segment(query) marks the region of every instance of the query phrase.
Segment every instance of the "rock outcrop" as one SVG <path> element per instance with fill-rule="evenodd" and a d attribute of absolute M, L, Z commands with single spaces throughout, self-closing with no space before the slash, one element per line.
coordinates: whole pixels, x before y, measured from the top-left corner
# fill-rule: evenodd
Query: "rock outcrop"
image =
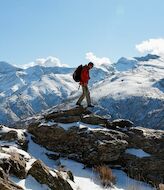
<path fill-rule="evenodd" d="M 14 129 L 11 129 L 11 130 L 8 128 L 7 127 L 5 133 L 3 129 L 5 127 L 2 125 L 0 125 L 0 140 L 4 141 L 13 142 L 14 142 L 19 145 L 22 149 L 27 151 L 28 147 L 28 139 L 27 141 L 25 132 L 21 132 L 20 134 L 17 133 L 19 132 Z"/>
<path fill-rule="evenodd" d="M 68 181 L 74 179 L 73 175 L 71 171 L 61 171 L 57 170 L 53 171 L 45 165 L 40 161 L 39 160 L 35 161 L 35 159 L 31 157 L 28 153 L 21 149 L 23 147 L 18 144 L 18 141 L 22 139 L 22 135 L 24 135 L 23 130 L 18 131 L 18 130 L 1 126 L 0 129 L 0 136 L 2 144 L 1 143 L 0 152 L 0 190 L 23 190 L 23 188 L 17 185 L 13 182 L 10 180 L 10 176 L 14 176 L 17 178 L 26 180 L 27 176 L 30 175 L 40 183 L 43 184 L 47 185 L 50 189 L 55 190 L 73 190 L 71 186 Z M 24 141 L 28 142 L 26 139 Z"/>
<path fill-rule="evenodd" d="M 46 184 L 51 190 L 59 190 L 57 189 L 64 190 L 73 190 L 69 183 L 63 178 L 59 172 L 53 171 L 50 172 L 50 168 L 49 170 L 40 160 L 38 160 L 34 162 L 31 168 L 28 173 L 30 175 L 34 177 L 38 182 L 42 184 Z"/>
<path fill-rule="evenodd" d="M 26 176 L 26 161 L 23 156 L 15 152 L 11 152 L 13 153 L 7 153 L 6 155 L 10 156 L 8 158 L 4 158 L 0 159 L 0 167 L 4 169 L 3 170 L 9 175 L 10 174 L 12 174 L 16 176 L 21 179 L 24 179 Z M 1 154 L 1 150 L 0 152 Z"/>
<path fill-rule="evenodd" d="M 146 181 L 153 185 L 154 186 L 158 187 L 159 184 L 163 182 L 164 178 L 164 159 L 161 159 L 153 156 L 149 157 L 147 157 L 139 158 L 133 155 L 128 154 L 124 154 L 120 159 L 124 168 L 124 171 L 126 171 L 130 177 L 134 178 L 138 180 Z"/>
<path fill-rule="evenodd" d="M 24 189 L 19 186 L 15 184 L 11 181 L 9 180 L 7 175 L 1 167 L 0 168 L 0 189 L 3 190 L 22 190 Z"/>
<path fill-rule="evenodd" d="M 94 125 L 98 125 L 103 126 L 107 128 L 116 128 L 116 126 L 120 127 L 121 128 L 127 127 L 128 128 L 133 126 L 134 125 L 131 121 L 122 119 L 117 120 L 119 119 L 112 121 L 114 122 L 110 122 L 109 119 L 98 115 L 94 114 L 86 108 L 81 107 L 78 107 L 68 110 L 57 111 L 44 115 L 45 120 L 48 121 L 50 120 L 55 122 L 66 123 L 81 122 Z"/>
<path fill-rule="evenodd" d="M 139 148 L 144 150 L 144 151 L 154 155 L 162 158 L 163 160 L 164 154 L 164 131 L 160 130 L 149 129 L 141 127 L 131 127 L 126 133 L 129 137 L 128 141 L 129 143 L 129 147 Z"/>
<path fill-rule="evenodd" d="M 118 159 L 120 155 L 126 148 L 128 144 L 126 140 L 126 135 L 121 132 L 112 130 L 106 130 L 102 129 L 94 130 L 90 130 L 87 128 L 81 128 L 73 126 L 66 130 L 56 124 L 50 126 L 43 125 L 29 126 L 28 131 L 35 136 L 34 137 L 33 140 L 39 144 L 43 145 L 46 148 L 55 152 L 60 152 L 62 155 L 83 163 L 89 165 L 99 164 L 105 162 L 114 161 Z"/>
<path fill-rule="evenodd" d="M 50 189 L 54 190 L 58 189 L 63 190 L 72 190 L 71 184 L 74 180 L 74 177 L 71 171 L 68 171 L 63 168 L 60 162 L 60 157 L 66 157 L 75 160 L 84 164 L 87 166 L 92 166 L 104 164 L 109 164 L 113 167 L 119 167 L 127 173 L 130 177 L 147 182 L 158 187 L 163 182 L 164 178 L 164 131 L 160 130 L 156 130 L 139 127 L 135 127 L 131 121 L 122 119 L 111 121 L 110 119 L 95 114 L 85 108 L 79 107 L 73 109 L 52 112 L 32 119 L 27 129 L 27 132 L 32 134 L 31 138 L 37 143 L 52 151 L 45 153 L 48 157 L 55 160 L 55 164 L 60 167 L 58 170 L 52 170 L 40 161 L 34 159 L 26 152 L 18 149 L 27 149 L 28 141 L 30 134 L 26 140 L 26 135 L 24 130 L 11 129 L 0 125 L 0 139 L 2 143 L 0 150 L 0 189 L 7 190 L 19 190 L 23 189 L 9 180 L 8 176 L 12 174 L 20 179 L 24 179 L 29 175 L 35 178 L 39 183 L 47 185 Z M 143 157 L 138 157 L 127 152 L 127 148 L 141 149 L 147 153 L 150 155 Z M 29 167 L 29 163 L 33 163 L 32 166 Z"/>
<path fill-rule="evenodd" d="M 3 190 L 23 190 L 23 188 L 15 184 L 9 180 L 7 181 L 3 179 L 0 177 L 0 189 Z"/>
<path fill-rule="evenodd" d="M 131 121 L 125 120 L 119 120 L 111 121 L 107 118 L 101 117 L 92 113 L 86 109 L 80 107 L 74 109 L 55 112 L 45 115 L 44 119 L 31 123 L 28 128 L 28 132 L 32 134 L 35 142 L 42 145 L 51 151 L 58 152 L 58 155 L 65 156 L 90 166 L 104 163 L 108 163 L 114 166 L 119 164 L 122 168 L 125 171 L 132 177 L 136 179 L 142 180 L 157 186 L 161 183 L 163 183 L 164 175 L 163 171 L 164 159 L 164 132 L 159 130 L 155 130 L 139 127 L 134 127 L 134 125 Z M 150 154 L 150 156 L 141 158 L 130 154 L 126 154 L 125 151 L 128 148 L 132 148 L 141 149 Z M 64 126 L 60 123 L 69 124 Z M 95 125 L 92 128 L 91 125 Z"/>

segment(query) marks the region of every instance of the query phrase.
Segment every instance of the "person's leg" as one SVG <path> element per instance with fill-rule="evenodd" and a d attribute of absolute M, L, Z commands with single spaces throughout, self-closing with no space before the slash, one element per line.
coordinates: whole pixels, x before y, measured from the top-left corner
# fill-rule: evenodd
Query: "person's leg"
<path fill-rule="evenodd" d="M 82 94 L 78 100 L 76 104 L 79 105 L 80 105 L 82 101 L 85 97 L 85 93 L 86 89 L 85 91 L 84 86 L 82 86 Z"/>
<path fill-rule="evenodd" d="M 87 105 L 91 105 L 91 101 L 90 94 L 88 87 L 89 86 L 85 86 L 85 92 L 87 103 Z"/>

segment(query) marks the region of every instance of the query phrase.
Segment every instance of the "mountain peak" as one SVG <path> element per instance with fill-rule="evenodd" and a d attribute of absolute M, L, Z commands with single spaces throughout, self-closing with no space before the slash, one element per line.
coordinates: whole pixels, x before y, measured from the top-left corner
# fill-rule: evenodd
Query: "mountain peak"
<path fill-rule="evenodd" d="M 117 61 L 119 62 L 115 63 L 116 70 L 121 71 L 126 71 L 130 69 L 133 69 L 137 63 L 137 61 L 133 58 L 128 58 L 122 57 Z"/>
<path fill-rule="evenodd" d="M 133 57 L 138 61 L 148 61 L 152 59 L 159 59 L 160 57 L 160 56 L 153 54 L 147 54 L 146 56 L 138 57 Z"/>
<path fill-rule="evenodd" d="M 0 73 L 5 73 L 9 72 L 16 71 L 18 68 L 6 62 L 2 61 L 0 63 Z"/>

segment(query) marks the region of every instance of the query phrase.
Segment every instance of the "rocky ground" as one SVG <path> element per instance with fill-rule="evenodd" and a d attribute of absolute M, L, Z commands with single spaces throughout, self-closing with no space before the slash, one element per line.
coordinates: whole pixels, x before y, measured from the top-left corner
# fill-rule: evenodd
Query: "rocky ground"
<path fill-rule="evenodd" d="M 30 176 L 32 177 L 41 184 L 45 184 L 47 187 L 47 189 L 58 190 L 56 189 L 67 190 L 73 190 L 73 189 L 68 181 L 68 179 L 73 180 L 72 176 L 73 176 L 71 172 L 67 172 L 55 170 L 52 170 L 46 166 L 43 162 L 34 158 L 26 152 L 28 147 L 28 142 L 26 138 L 26 134 L 23 130 L 19 130 L 11 129 L 1 125 L 0 128 L 0 141 L 1 145 L 0 150 L 0 189 L 3 190 L 23 190 L 23 188 L 17 185 L 12 181 L 11 181 L 10 177 L 13 176 L 17 177 L 19 179 L 25 179 L 29 177 Z"/>
<path fill-rule="evenodd" d="M 113 168 L 119 168 L 126 172 L 131 177 L 148 183 L 154 186 L 158 187 L 160 183 L 164 183 L 164 131 L 137 127 L 131 122 L 127 120 L 119 120 L 111 121 L 107 118 L 93 114 L 90 110 L 80 107 L 67 110 L 54 111 L 31 120 L 26 129 L 12 129 L 4 126 L 0 126 L 0 140 L 1 144 L 0 153 L 0 189 L 7 190 L 23 189 L 22 187 L 18 187 L 10 178 L 11 174 L 21 179 L 24 179 L 31 176 L 41 184 L 47 185 L 47 188 L 57 190 L 69 190 L 73 189 L 74 179 L 72 172 L 63 170 L 53 170 L 45 165 L 42 161 L 36 159 L 26 152 L 28 149 L 28 138 L 29 134 L 34 141 L 52 152 L 46 155 L 52 159 L 59 162 L 60 167 L 60 158 L 64 157 L 83 163 L 85 166 L 92 167 L 97 165 L 106 164 Z M 136 149 L 141 149 L 148 154 L 145 156 L 139 157 L 128 152 L 131 148 Z"/>

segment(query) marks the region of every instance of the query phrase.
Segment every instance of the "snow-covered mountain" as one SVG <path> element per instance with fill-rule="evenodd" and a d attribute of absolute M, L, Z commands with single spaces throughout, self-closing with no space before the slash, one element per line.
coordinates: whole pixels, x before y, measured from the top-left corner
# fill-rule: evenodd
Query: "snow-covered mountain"
<path fill-rule="evenodd" d="M 74 93 L 78 90 L 78 83 L 74 82 L 72 78 L 72 74 L 75 68 L 70 68 L 59 64 L 52 64 L 52 60 L 46 60 L 46 62 L 49 61 L 48 67 L 44 65 L 42 60 L 42 64 L 32 64 L 34 65 L 26 69 L 15 67 L 5 62 L 0 62 L 0 100 L 1 104 L 0 109 L 1 114 L 0 117 L 0 123 L 4 124 L 8 124 L 11 122 L 18 121 L 23 118 L 31 116 L 55 105 L 59 104 L 64 101 Z M 105 79 L 114 69 L 111 66 L 110 69 L 106 70 L 98 68 L 94 68 L 91 73 L 92 83 L 91 81 L 91 86 L 97 82 Z"/>
<path fill-rule="evenodd" d="M 15 72 L 16 71 L 20 69 L 16 67 L 11 65 L 6 62 L 4 62 L 0 61 L 0 74 L 6 74 L 11 72 Z"/>
<path fill-rule="evenodd" d="M 143 125 L 146 127 L 159 129 L 158 128 L 164 129 L 164 60 L 158 56 L 150 54 L 144 57 L 129 59 L 121 58 L 118 62 L 114 64 L 118 72 L 114 75 L 102 81 L 92 89 L 92 95 L 94 100 L 96 104 L 101 105 L 106 111 L 113 119 L 120 118 L 124 118 L 132 120 L 136 125 Z"/>
<path fill-rule="evenodd" d="M 99 113 L 111 115 L 111 118 L 115 119 L 120 118 L 130 119 L 137 125 L 141 125 L 145 127 L 160 129 L 164 129 L 164 59 L 156 55 L 149 54 L 144 57 L 124 58 L 120 58 L 117 63 L 114 63 L 109 66 L 96 67 L 91 70 L 91 79 L 90 81 L 91 95 L 93 102 L 96 106 L 95 111 Z M 7 124 L 28 117 L 64 102 L 70 102 L 74 105 L 81 92 L 78 88 L 78 83 L 75 83 L 72 78 L 72 74 L 75 68 L 69 68 L 68 66 L 57 64 L 49 64 L 47 68 L 44 64 L 34 64 L 33 66 L 24 69 L 16 67 L 4 62 L 0 62 L 0 104 L 1 102 L 0 111 L 1 112 L 0 119 L 0 123 Z"/>

